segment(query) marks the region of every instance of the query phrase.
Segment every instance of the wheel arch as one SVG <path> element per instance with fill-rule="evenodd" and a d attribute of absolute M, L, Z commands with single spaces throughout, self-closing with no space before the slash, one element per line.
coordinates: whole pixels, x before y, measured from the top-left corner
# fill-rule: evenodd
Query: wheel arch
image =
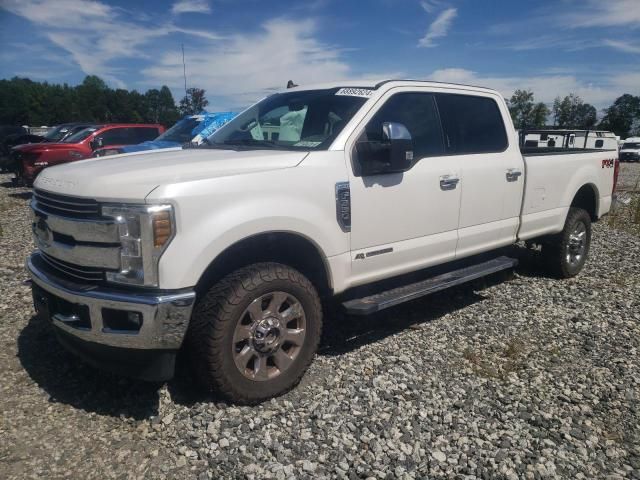
<path fill-rule="evenodd" d="M 599 197 L 597 186 L 591 183 L 588 183 L 581 186 L 574 195 L 572 200 L 570 206 L 574 208 L 581 208 L 587 211 L 592 221 L 598 221 Z"/>
<path fill-rule="evenodd" d="M 310 280 L 316 288 L 321 296 L 328 295 L 332 292 L 331 272 L 325 255 L 321 248 L 312 240 L 298 232 L 282 231 L 267 231 L 254 234 L 237 241 L 224 249 L 210 262 L 201 275 L 195 287 L 196 292 L 202 292 L 231 272 L 248 265 L 260 262 L 274 262 L 286 264 L 298 270 Z"/>

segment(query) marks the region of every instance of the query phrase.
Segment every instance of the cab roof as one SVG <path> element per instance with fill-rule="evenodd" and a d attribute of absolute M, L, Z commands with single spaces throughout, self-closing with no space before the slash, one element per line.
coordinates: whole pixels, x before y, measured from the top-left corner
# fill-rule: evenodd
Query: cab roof
<path fill-rule="evenodd" d="M 468 89 L 501 95 L 500 93 L 493 89 L 484 87 L 464 84 L 442 82 L 427 80 L 405 79 L 364 79 L 360 80 L 347 80 L 317 84 L 301 85 L 287 89 L 281 91 L 298 91 L 347 87 L 356 88 L 364 88 L 378 90 L 384 87 L 411 86 L 432 86 L 440 88 L 457 88 L 464 87 L 464 89 Z"/>

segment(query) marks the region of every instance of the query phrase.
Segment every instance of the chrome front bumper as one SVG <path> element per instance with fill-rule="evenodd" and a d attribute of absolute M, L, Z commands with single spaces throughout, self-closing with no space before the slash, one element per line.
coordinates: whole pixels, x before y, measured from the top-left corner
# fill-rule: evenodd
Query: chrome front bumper
<path fill-rule="evenodd" d="M 176 350 L 180 348 L 188 327 L 195 298 L 195 291 L 183 291 L 167 293 L 125 293 L 100 287 L 90 287 L 63 282 L 49 275 L 39 267 L 39 253 L 35 252 L 26 262 L 34 287 L 34 298 L 37 287 L 45 292 L 45 297 L 52 296 L 57 304 L 59 299 L 87 312 L 88 320 L 80 328 L 68 312 L 47 311 L 47 316 L 55 327 L 79 341 L 111 347 L 140 350 Z M 120 311 L 137 312 L 142 316 L 142 325 L 138 331 L 108 329 L 102 315 L 105 309 Z"/>

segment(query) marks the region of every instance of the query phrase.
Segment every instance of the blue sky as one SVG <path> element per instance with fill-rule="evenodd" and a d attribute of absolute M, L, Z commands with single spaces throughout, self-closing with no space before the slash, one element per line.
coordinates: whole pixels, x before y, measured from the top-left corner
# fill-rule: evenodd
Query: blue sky
<path fill-rule="evenodd" d="M 290 79 L 301 85 L 343 79 L 404 77 L 477 84 L 496 88 L 507 97 L 517 88 L 531 88 L 538 99 L 551 104 L 555 96 L 573 92 L 601 109 L 623 93 L 640 94 L 640 0 L 554 0 L 550 1 L 476 0 L 311 0 L 307 1 L 251 0 L 0 0 L 0 79 L 21 76 L 58 83 L 78 84 L 87 74 L 99 75 L 114 87 L 143 90 L 168 85 L 178 99 L 183 91 L 181 44 L 185 46 L 188 85 L 206 88 L 211 110 L 239 108 L 282 86 Z"/>

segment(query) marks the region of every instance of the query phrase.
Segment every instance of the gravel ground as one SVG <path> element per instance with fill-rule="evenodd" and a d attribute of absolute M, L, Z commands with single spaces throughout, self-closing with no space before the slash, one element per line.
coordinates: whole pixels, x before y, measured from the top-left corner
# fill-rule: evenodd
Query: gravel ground
<path fill-rule="evenodd" d="M 162 386 L 115 377 L 89 368 L 59 347 L 46 326 L 34 318 L 22 260 L 32 248 L 27 212 L 28 190 L 9 188 L 7 175 L 0 176 L 0 218 L 3 233 L 0 244 L 0 478 L 276 478 L 640 478 L 640 238 L 602 223 L 595 225 L 591 257 L 585 271 L 575 279 L 560 281 L 539 275 L 536 256 L 526 256 L 514 279 L 480 290 L 464 287 L 401 306 L 365 320 L 335 315 L 328 319 L 320 353 L 299 387 L 288 394 L 257 407 L 238 407 L 204 396 L 194 389 L 187 365 L 181 362 L 178 379 Z M 623 184 L 640 176 L 640 165 L 623 165 Z"/>

